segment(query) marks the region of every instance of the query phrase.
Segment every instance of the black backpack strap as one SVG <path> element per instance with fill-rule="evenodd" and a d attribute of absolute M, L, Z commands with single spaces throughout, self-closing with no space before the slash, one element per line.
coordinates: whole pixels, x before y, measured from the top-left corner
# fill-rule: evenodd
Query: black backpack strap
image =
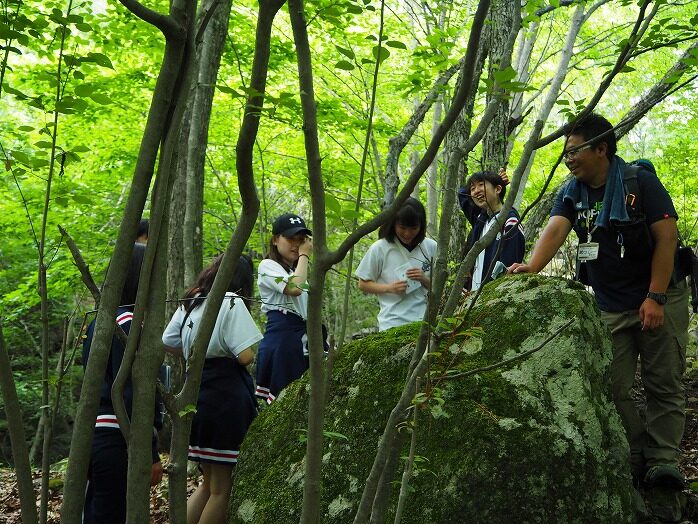
<path fill-rule="evenodd" d="M 636 216 L 641 213 L 642 205 L 641 207 L 642 197 L 637 179 L 640 168 L 637 164 L 627 164 L 624 171 L 624 175 L 623 179 L 626 198 L 626 207 L 630 218 L 632 219 Z"/>

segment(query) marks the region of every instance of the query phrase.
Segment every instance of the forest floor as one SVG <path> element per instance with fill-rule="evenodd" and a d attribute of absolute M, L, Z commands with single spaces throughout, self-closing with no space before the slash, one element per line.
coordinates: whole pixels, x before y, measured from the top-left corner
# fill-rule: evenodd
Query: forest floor
<path fill-rule="evenodd" d="M 698 523 L 698 359 L 688 358 L 688 369 L 693 371 L 686 374 L 685 383 L 687 398 L 687 420 L 682 445 L 682 454 L 679 466 L 687 480 L 685 493 L 687 502 L 683 517 L 682 524 Z M 13 470 L 0 468 L 0 524 L 21 524 L 20 506 L 16 481 Z M 164 480 L 160 485 L 151 489 L 151 524 L 166 524 L 168 520 L 167 484 Z M 50 494 L 47 524 L 60 524 L 59 512 L 62 499 L 62 473 L 56 473 L 51 475 L 55 481 L 49 483 L 55 487 Z M 197 479 L 190 477 L 188 484 L 188 495 L 195 489 Z M 38 494 L 40 483 L 40 473 L 35 471 L 35 488 Z M 649 518 L 646 523 L 658 523 L 663 521 Z"/>

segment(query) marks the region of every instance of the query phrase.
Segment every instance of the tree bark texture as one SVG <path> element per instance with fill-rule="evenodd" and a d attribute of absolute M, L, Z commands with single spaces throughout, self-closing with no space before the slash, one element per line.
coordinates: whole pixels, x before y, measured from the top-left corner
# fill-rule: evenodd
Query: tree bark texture
<path fill-rule="evenodd" d="M 203 261 L 203 217 L 204 171 L 209 128 L 214 92 L 229 23 L 232 0 L 208 0 L 202 3 L 201 12 L 206 13 L 211 9 L 215 9 L 203 33 L 201 42 L 196 42 L 196 54 L 197 76 L 193 86 L 192 107 L 187 148 L 186 205 L 183 240 L 186 247 L 184 251 L 185 269 L 185 282 L 192 283 L 202 269 Z"/>
<path fill-rule="evenodd" d="M 167 270 L 167 295 L 166 318 L 170 318 L 179 305 L 177 301 L 182 295 L 184 290 L 189 282 L 185 281 L 184 243 L 183 236 L 187 193 L 186 188 L 186 175 L 187 147 L 191 117 L 191 109 L 188 105 L 183 118 L 180 133 L 173 163 L 173 185 L 169 211 L 168 244 L 168 255 L 170 259 Z"/>
<path fill-rule="evenodd" d="M 321 309 L 326 273 L 332 265 L 328 261 L 325 212 L 325 193 L 323 184 L 311 55 L 303 0 L 289 0 L 289 11 L 296 49 L 299 84 L 303 117 L 303 131 L 313 212 L 315 264 L 311 269 L 309 277 L 309 294 L 307 327 L 310 367 L 310 384 L 311 392 L 309 400 L 308 425 L 302 510 L 300 521 L 304 524 L 320 524 L 321 478 L 325 398 L 325 367 L 323 353 Z M 381 3 L 381 19 L 383 11 Z"/>
<path fill-rule="evenodd" d="M 182 389 L 175 398 L 171 415 L 173 422 L 171 452 L 173 458 L 168 471 L 170 498 L 170 523 L 183 524 L 186 520 L 186 456 L 192 417 L 189 407 L 196 405 L 206 350 L 228 283 L 232 277 L 240 254 L 252 231 L 259 212 L 259 205 L 252 168 L 253 151 L 260 120 L 260 109 L 263 105 L 267 78 L 272 24 L 277 13 L 286 1 L 260 0 L 255 41 L 255 51 L 250 85 L 253 94 L 248 97 L 236 148 L 236 162 L 239 190 L 242 202 L 240 218 L 226 251 L 212 288 L 208 296 L 198 333 L 192 347 L 187 379 Z"/>
<path fill-rule="evenodd" d="M 163 137 L 170 111 L 175 82 L 178 76 L 186 39 L 185 26 L 181 23 L 187 3 L 183 0 L 174 0 L 171 5 L 172 18 L 159 16 L 154 17 L 166 37 L 165 53 L 156 84 L 123 218 L 103 289 L 88 363 L 78 405 L 71 443 L 61 515 L 62 522 L 69 524 L 81 522 L 88 465 L 100 390 L 109 355 L 115 324 L 114 320 L 138 226 L 145 204 L 160 143 Z M 144 8 L 139 3 L 130 1 L 121 1 L 141 13 Z"/>
<path fill-rule="evenodd" d="M 515 10 L 514 2 L 507 0 L 497 0 L 492 2 L 489 19 L 490 24 L 486 25 L 484 38 L 488 52 L 488 77 L 494 80 L 494 73 L 498 71 L 503 62 L 510 63 L 513 49 L 513 45 L 509 45 L 510 41 L 509 37 Z M 509 102 L 507 98 L 500 102 L 498 110 L 491 124 L 486 131 L 482 144 L 482 169 L 496 172 L 506 165 L 507 137 L 507 132 L 509 117 Z M 486 102 L 488 105 L 497 94 L 489 90 L 486 96 Z"/>
<path fill-rule="evenodd" d="M 36 496 L 33 486 L 30 462 L 23 422 L 22 412 L 15 385 L 8 352 L 4 340 L 2 325 L 2 319 L 0 319 L 0 390 L 2 394 L 11 444 L 14 469 L 16 473 L 20 502 L 22 521 L 26 524 L 37 524 Z"/>

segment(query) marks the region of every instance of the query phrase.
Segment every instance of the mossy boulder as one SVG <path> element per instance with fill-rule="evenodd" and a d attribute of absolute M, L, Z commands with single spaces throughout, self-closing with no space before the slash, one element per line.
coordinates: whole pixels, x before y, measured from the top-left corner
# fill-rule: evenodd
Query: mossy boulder
<path fill-rule="evenodd" d="M 610 336 L 600 321 L 592 297 L 578 285 L 564 280 L 522 275 L 488 284 L 462 331 L 445 342 L 430 363 L 428 398 L 418 415 L 416 468 L 402 523 L 469 523 L 634 522 L 627 445 L 621 423 L 608 397 L 607 371 L 611 356 Z M 346 524 L 353 519 L 385 422 L 401 391 L 419 327 L 415 324 L 373 335 L 347 345 L 335 363 L 325 422 L 327 434 L 323 462 L 322 523 Z M 284 524 L 299 521 L 302 496 L 308 392 L 307 376 L 290 386 L 253 424 L 242 447 L 231 504 L 231 522 Z M 532 356 L 501 368 L 466 377 L 443 379 L 444 376 L 493 364 L 539 346 L 569 320 L 573 322 Z M 387 522 L 392 522 L 399 488 L 393 490 Z M 409 438 L 404 438 L 402 455 L 407 455 Z M 403 467 L 393 477 L 399 481 Z"/>

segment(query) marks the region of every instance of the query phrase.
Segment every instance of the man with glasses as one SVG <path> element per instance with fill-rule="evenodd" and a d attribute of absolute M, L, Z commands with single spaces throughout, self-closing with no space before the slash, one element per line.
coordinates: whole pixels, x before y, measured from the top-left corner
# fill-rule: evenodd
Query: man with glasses
<path fill-rule="evenodd" d="M 677 466 L 685 419 L 685 398 L 681 380 L 685 365 L 685 350 L 688 338 L 688 294 L 685 280 L 671 283 L 677 240 L 677 215 L 670 197 L 654 172 L 640 167 L 637 172 L 638 195 L 626 194 L 625 173 L 629 168 L 616 153 L 616 139 L 612 125 L 602 116 L 593 113 L 569 127 L 563 157 L 574 178 L 562 188 L 556 199 L 549 221 L 541 235 L 527 264 L 512 264 L 509 273 L 539 272 L 548 264 L 573 228 L 579 239 L 577 263 L 593 291 L 603 319 L 612 332 L 614 352 L 610 370 L 613 399 L 627 433 L 631 451 L 632 474 L 636 486 L 681 490 L 685 481 Z M 644 422 L 638 412 L 631 395 L 639 355 L 647 404 Z M 628 212 L 626 201 L 631 205 L 638 199 L 643 216 Z"/>

